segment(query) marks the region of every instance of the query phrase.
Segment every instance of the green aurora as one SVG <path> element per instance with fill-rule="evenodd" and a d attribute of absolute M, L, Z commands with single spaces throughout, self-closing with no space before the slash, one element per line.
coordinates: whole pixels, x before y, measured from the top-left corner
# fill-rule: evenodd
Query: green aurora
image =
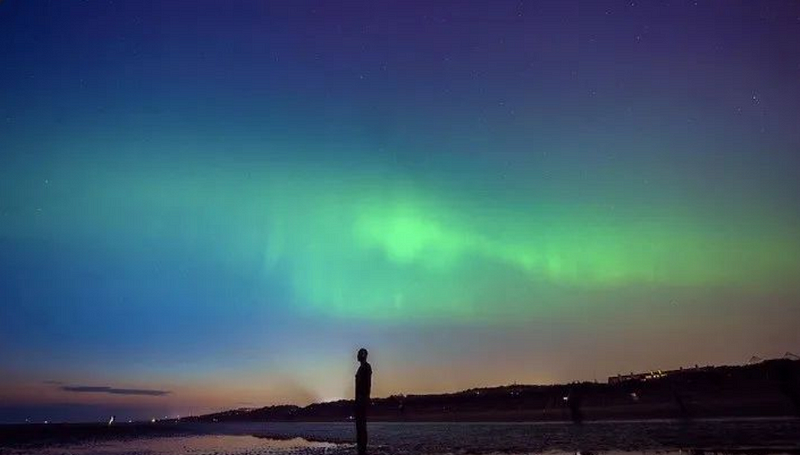
<path fill-rule="evenodd" d="M 696 288 L 739 288 L 749 290 L 791 287 L 800 269 L 800 245 L 789 221 L 766 217 L 754 209 L 750 219 L 717 216 L 710 220 L 688 211 L 659 207 L 632 210 L 624 205 L 604 207 L 573 201 L 539 199 L 534 195 L 512 203 L 464 198 L 464 191 L 454 186 L 431 188 L 369 168 L 349 173 L 328 168 L 322 172 L 289 165 L 277 171 L 266 163 L 248 168 L 231 166 L 202 168 L 185 162 L 176 171 L 161 173 L 146 165 L 143 172 L 121 166 L 87 165 L 73 175 L 60 165 L 60 177 L 36 185 L 48 198 L 33 216 L 40 218 L 38 235 L 75 241 L 92 238 L 115 250 L 119 236 L 126 238 L 127 255 L 136 255 L 140 242 L 159 242 L 203 249 L 214 261 L 236 270 L 257 263 L 264 280 L 278 279 L 290 284 L 292 302 L 300 308 L 333 316 L 369 319 L 518 318 L 535 317 L 560 306 L 547 295 L 554 289 L 586 290 Z M 23 237 L 32 233 L 21 220 L 16 232 L 9 232 L 15 223 L 4 223 L 5 236 Z"/>

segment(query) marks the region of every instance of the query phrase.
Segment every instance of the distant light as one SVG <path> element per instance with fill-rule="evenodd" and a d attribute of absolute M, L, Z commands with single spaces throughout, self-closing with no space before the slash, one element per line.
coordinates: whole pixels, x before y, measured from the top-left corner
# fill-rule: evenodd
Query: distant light
<path fill-rule="evenodd" d="M 44 421 L 45 424 L 49 424 L 49 421 L 47 420 Z"/>
<path fill-rule="evenodd" d="M 156 421 L 156 418 L 152 418 L 151 421 L 151 423 L 156 423 L 157 419 Z"/>
<path fill-rule="evenodd" d="M 569 397 L 567 396 L 563 396 L 563 401 L 568 401 L 569 399 Z"/>

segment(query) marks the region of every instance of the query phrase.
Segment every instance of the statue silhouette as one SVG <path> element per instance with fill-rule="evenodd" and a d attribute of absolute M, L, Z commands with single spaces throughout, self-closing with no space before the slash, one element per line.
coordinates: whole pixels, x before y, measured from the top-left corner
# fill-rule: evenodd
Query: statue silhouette
<path fill-rule="evenodd" d="M 355 416 L 357 439 L 357 451 L 358 455 L 366 455 L 367 439 L 367 414 L 370 403 L 371 380 L 372 372 L 371 366 L 367 361 L 368 351 L 362 347 L 357 354 L 357 360 L 361 363 L 355 376 Z"/>

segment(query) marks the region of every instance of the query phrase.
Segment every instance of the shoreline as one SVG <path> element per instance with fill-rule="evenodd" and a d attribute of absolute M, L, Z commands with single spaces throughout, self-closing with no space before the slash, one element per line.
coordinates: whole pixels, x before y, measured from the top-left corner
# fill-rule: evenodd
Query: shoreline
<path fill-rule="evenodd" d="M 416 395 L 397 395 L 371 399 L 370 421 L 404 422 L 423 421 L 437 422 L 452 421 L 476 422 L 481 421 L 515 422 L 520 421 L 552 421 L 676 419 L 746 417 L 783 417 L 800 416 L 800 360 L 776 359 L 749 365 L 704 367 L 661 373 L 652 377 L 616 380 L 606 383 L 586 382 L 546 385 L 517 385 L 477 388 L 451 393 Z M 330 402 L 314 403 L 307 406 L 281 405 L 232 410 L 182 418 L 181 421 L 233 422 L 242 421 L 336 422 L 352 420 L 354 403 L 351 399 Z"/>
<path fill-rule="evenodd" d="M 552 452 L 576 453 L 574 450 L 662 453 L 689 449 L 727 453 L 800 453 L 800 419 L 792 417 L 737 417 L 733 418 L 702 418 L 685 421 L 673 419 L 623 420 L 588 420 L 579 424 L 571 422 L 371 422 L 370 443 L 376 455 L 406 455 L 410 453 L 447 454 L 537 453 Z M 184 452 L 186 447 L 218 447 L 220 453 L 240 455 L 245 453 L 274 454 L 282 447 L 305 447 L 301 452 L 310 455 L 316 454 L 351 453 L 356 431 L 351 422 L 238 422 L 220 423 L 171 421 L 159 423 L 128 423 L 110 427 L 102 423 L 66 424 L 22 424 L 0 425 L 0 453 L 19 454 L 37 453 L 60 454 L 67 449 L 70 453 L 90 455 L 101 449 L 105 453 L 162 453 L 170 455 Z M 335 447 L 320 448 L 319 444 L 327 444 Z"/>

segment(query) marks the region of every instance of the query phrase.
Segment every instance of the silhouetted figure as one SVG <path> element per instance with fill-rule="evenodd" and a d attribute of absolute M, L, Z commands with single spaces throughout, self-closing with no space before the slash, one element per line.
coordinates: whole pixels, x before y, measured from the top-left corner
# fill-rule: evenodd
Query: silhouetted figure
<path fill-rule="evenodd" d="M 366 349 L 362 348 L 358 351 L 357 360 L 361 363 L 355 376 L 355 416 L 357 439 L 357 449 L 358 455 L 365 455 L 367 444 L 367 415 L 370 402 L 371 381 L 372 371 L 371 367 L 367 360 L 368 353 Z"/>
<path fill-rule="evenodd" d="M 583 414 L 581 410 L 582 400 L 583 399 L 582 392 L 579 385 L 577 385 L 571 389 L 567 397 L 567 403 L 570 410 L 571 420 L 572 418 L 573 423 L 581 423 L 583 420 Z"/>

